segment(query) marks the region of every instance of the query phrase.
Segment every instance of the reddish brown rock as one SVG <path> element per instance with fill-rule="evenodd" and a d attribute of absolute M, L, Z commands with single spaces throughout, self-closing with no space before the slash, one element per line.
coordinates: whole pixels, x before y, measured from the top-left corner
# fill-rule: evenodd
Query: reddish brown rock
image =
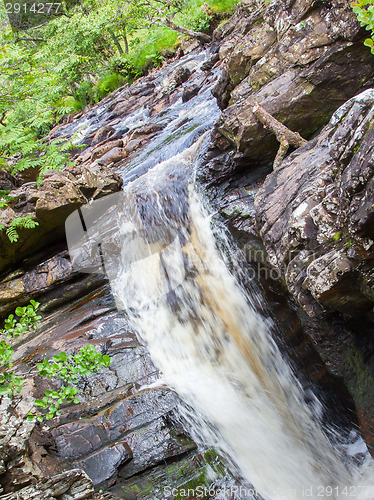
<path fill-rule="evenodd" d="M 97 160 L 98 165 L 107 166 L 111 165 L 111 166 L 127 156 L 127 152 L 124 148 L 120 147 L 115 147 L 111 149 L 106 153 Z"/>
<path fill-rule="evenodd" d="M 244 153 L 251 165 L 265 165 L 273 162 L 277 149 L 277 143 L 270 131 L 264 130 L 252 112 L 253 105 L 257 102 L 267 111 L 293 131 L 297 131 L 304 137 L 309 138 L 324 126 L 338 106 L 357 93 L 374 76 L 374 59 L 363 43 L 364 35 L 348 2 L 333 0 L 329 2 L 314 3 L 310 1 L 290 2 L 283 1 L 259 7 L 256 2 L 247 2 L 238 10 L 243 13 L 236 28 L 231 20 L 217 32 L 227 36 L 219 51 L 226 69 L 217 84 L 216 91 L 221 107 L 227 106 L 217 125 L 217 130 L 234 144 L 238 150 Z"/>
<path fill-rule="evenodd" d="M 96 199 L 121 189 L 122 181 L 117 174 L 97 164 L 75 166 L 60 172 L 50 172 L 40 185 L 33 183 L 24 185 L 10 192 L 13 199 L 8 208 L 0 212 L 0 224 L 6 227 L 0 234 L 0 274 L 9 270 L 25 257 L 30 257 L 35 253 L 51 244 L 65 241 L 65 220 L 74 210 L 86 203 L 91 199 Z M 29 214 L 39 225 L 33 229 L 22 228 L 17 230 L 20 239 L 12 244 L 6 234 L 6 229 L 10 227 L 13 220 L 18 217 L 24 217 Z"/>
<path fill-rule="evenodd" d="M 117 140 L 106 142 L 103 144 L 98 146 L 93 149 L 90 156 L 92 160 L 94 160 L 98 158 L 100 158 L 114 148 L 120 148 L 124 145 L 122 139 L 117 139 Z"/>

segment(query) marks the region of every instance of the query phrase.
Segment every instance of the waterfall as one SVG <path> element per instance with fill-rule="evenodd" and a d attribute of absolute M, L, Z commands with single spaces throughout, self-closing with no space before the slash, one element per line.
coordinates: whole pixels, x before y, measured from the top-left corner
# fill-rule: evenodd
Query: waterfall
<path fill-rule="evenodd" d="M 197 417 L 199 428 L 194 430 L 194 436 L 206 435 L 213 426 L 216 437 L 215 445 L 230 459 L 261 496 L 268 500 L 330 497 L 343 499 L 348 488 L 354 487 L 354 477 L 319 425 L 318 419 L 304 401 L 302 390 L 272 338 L 268 321 L 255 311 L 250 298 L 229 271 L 216 245 L 208 216 L 194 189 L 192 180 L 193 162 L 197 148 L 196 144 L 177 156 L 160 164 L 126 187 L 118 229 L 132 241 L 121 245 L 119 260 L 107 270 L 118 307 L 125 311 L 133 328 L 147 345 L 154 363 L 162 372 L 163 381 L 176 391 Z"/>
<path fill-rule="evenodd" d="M 79 269 L 105 271 L 109 278 L 118 308 L 124 311 L 132 328 L 147 345 L 153 361 L 162 373 L 162 382 L 177 392 L 184 404 L 180 410 L 195 441 L 203 445 L 214 446 L 255 490 L 256 494 L 248 498 L 271 500 L 300 500 L 304 498 L 355 498 L 361 500 L 374 500 L 372 461 L 368 459 L 360 468 L 350 463 L 332 432 L 325 434 L 318 415 L 311 406 L 306 404 L 302 388 L 273 340 L 271 321 L 259 313 L 254 304 L 263 300 L 255 286 L 244 289 L 236 276 L 230 272 L 223 253 L 218 248 L 209 213 L 196 192 L 194 185 L 194 173 L 199 157 L 199 149 L 204 139 L 197 140 L 217 119 L 219 111 L 210 92 L 212 80 L 201 94 L 186 104 L 179 101 L 164 114 L 152 119 L 165 120 L 169 125 L 122 172 L 127 183 L 123 193 L 109 196 L 83 208 L 67 220 L 67 235 L 73 263 Z M 236 252 L 224 234 L 218 234 L 232 261 Z M 142 109 L 142 120 L 151 115 Z"/>

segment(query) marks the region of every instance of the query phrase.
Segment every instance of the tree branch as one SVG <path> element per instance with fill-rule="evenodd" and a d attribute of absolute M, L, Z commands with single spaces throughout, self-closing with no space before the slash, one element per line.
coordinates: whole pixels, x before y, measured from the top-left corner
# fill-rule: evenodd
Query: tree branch
<path fill-rule="evenodd" d="M 167 18 L 162 18 L 164 19 L 160 19 L 160 23 L 173 30 L 181 33 L 187 36 L 198 39 L 199 41 L 203 43 L 207 43 L 211 42 L 211 37 L 208 35 L 204 33 L 200 32 L 196 32 L 183 27 L 177 25 Z"/>
<path fill-rule="evenodd" d="M 252 110 L 257 118 L 264 126 L 266 128 L 270 129 L 275 135 L 280 144 L 273 166 L 275 170 L 284 158 L 290 145 L 296 148 L 300 147 L 306 144 L 308 142 L 298 133 L 292 131 L 276 119 L 263 108 L 260 104 L 256 103 Z"/>
<path fill-rule="evenodd" d="M 24 37 L 26 38 L 17 38 L 14 40 L 14 44 L 15 43 L 22 41 L 24 41 L 39 42 L 37 41 L 47 42 L 47 40 L 43 38 L 30 38 Z"/>

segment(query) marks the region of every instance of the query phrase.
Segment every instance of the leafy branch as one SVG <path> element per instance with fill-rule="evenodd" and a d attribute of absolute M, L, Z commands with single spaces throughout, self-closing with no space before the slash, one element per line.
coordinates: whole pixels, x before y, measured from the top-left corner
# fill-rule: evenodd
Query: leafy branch
<path fill-rule="evenodd" d="M 361 26 L 365 26 L 367 30 L 371 32 L 371 38 L 367 38 L 364 42 L 366 46 L 370 47 L 372 53 L 374 54 L 374 0 L 355 0 L 351 4 L 353 11 L 357 16 L 358 21 L 360 22 Z"/>
<path fill-rule="evenodd" d="M 76 355 L 69 355 L 64 352 L 53 356 L 51 361 L 45 358 L 42 362 L 37 365 L 38 372 L 41 377 L 46 377 L 52 379 L 58 379 L 62 381 L 62 386 L 57 390 L 46 390 L 43 399 L 35 401 L 35 405 L 44 410 L 48 410 L 45 416 L 47 420 L 62 413 L 58 410 L 63 403 L 73 403 L 77 404 L 81 402 L 76 396 L 80 390 L 76 386 L 83 377 L 97 372 L 103 367 L 109 367 L 111 363 L 111 358 L 107 355 L 101 355 L 92 344 L 80 349 Z M 37 415 L 30 413 L 29 420 L 36 418 L 41 422 L 44 418 L 42 415 Z"/>
<path fill-rule="evenodd" d="M 24 385 L 22 378 L 13 371 L 13 361 L 14 352 L 11 346 L 4 338 L 8 339 L 14 338 L 36 328 L 41 318 L 37 313 L 40 304 L 32 299 L 27 307 L 18 307 L 15 312 L 5 319 L 4 328 L 0 330 L 0 336 L 4 339 L 0 341 L 0 396 L 8 396 L 12 397 L 15 393 L 19 393 Z M 19 317 L 17 319 L 15 315 Z"/>
<path fill-rule="evenodd" d="M 44 358 L 37 366 L 37 372 L 40 376 L 59 381 L 60 387 L 56 390 L 52 389 L 46 390 L 42 399 L 35 400 L 35 406 L 46 413 L 41 414 L 30 412 L 27 419 L 41 421 L 50 419 L 61 414 L 59 409 L 63 403 L 80 403 L 80 399 L 76 396 L 80 393 L 77 385 L 85 377 L 98 372 L 101 368 L 110 366 L 111 360 L 108 355 L 102 355 L 92 344 L 82 348 L 74 355 L 62 352 L 53 356 L 51 360 Z M 42 318 L 37 312 L 41 303 L 31 300 L 29 305 L 22 307 L 17 307 L 14 314 L 10 314 L 4 323 L 4 328 L 0 330 L 0 336 L 4 338 L 0 342 L 0 397 L 5 396 L 11 397 L 20 392 L 24 384 L 23 377 L 16 374 L 13 368 L 14 349 L 5 339 L 17 338 L 21 335 L 36 329 Z"/>

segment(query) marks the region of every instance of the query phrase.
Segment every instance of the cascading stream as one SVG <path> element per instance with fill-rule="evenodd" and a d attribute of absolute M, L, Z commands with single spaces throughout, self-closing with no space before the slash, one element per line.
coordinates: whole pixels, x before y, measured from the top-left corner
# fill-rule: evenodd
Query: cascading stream
<path fill-rule="evenodd" d="M 190 431 L 196 441 L 203 445 L 215 446 L 265 500 L 300 500 L 304 498 L 355 498 L 361 500 L 374 500 L 373 465 L 369 458 L 360 469 L 349 464 L 340 447 L 334 445 L 334 437 L 325 435 L 317 414 L 306 404 L 302 389 L 271 337 L 271 322 L 257 313 L 253 303 L 263 301 L 255 287 L 248 294 L 230 272 L 216 244 L 209 217 L 194 189 L 193 175 L 202 141 L 197 138 L 212 127 L 220 113 L 210 90 L 216 81 L 213 75 L 196 97 L 183 104 L 181 99 L 165 111 L 155 115 L 146 107 L 112 123 L 115 128 L 150 122 L 166 124 L 165 128 L 142 150 L 120 168 L 127 183 L 123 195 L 111 195 L 83 208 L 79 216 L 71 216 L 66 228 L 72 260 L 80 261 L 80 269 L 104 271 L 108 274 L 119 310 L 124 310 L 133 328 L 147 345 L 154 363 L 162 372 L 163 381 L 177 392 L 186 405 L 180 411 L 191 426 Z M 109 114 L 107 103 L 97 109 L 91 118 L 68 126 L 64 133 L 81 130 L 82 137 Z M 200 66 L 208 54 L 190 55 L 175 64 L 191 64 L 201 76 Z M 82 232 L 81 221 L 83 216 L 87 227 Z M 226 239 L 226 249 L 235 255 Z M 161 76 L 156 83 L 162 89 Z"/>
<path fill-rule="evenodd" d="M 304 401 L 302 390 L 272 339 L 268 323 L 252 307 L 245 293 L 228 270 L 216 246 L 208 215 L 204 211 L 191 182 L 192 165 L 197 149 L 196 144 L 172 159 L 160 164 L 126 187 L 123 213 L 120 224 L 125 235 L 129 230 L 142 231 L 142 235 L 122 247 L 120 262 L 109 276 L 118 307 L 126 312 L 134 329 L 147 344 L 154 363 L 162 372 L 165 383 L 174 389 L 204 422 L 203 426 L 213 426 L 220 437 L 215 444 L 237 465 L 243 475 L 266 500 L 300 500 L 308 488 L 308 498 L 344 498 L 346 489 L 355 487 L 354 473 L 347 470 L 342 458 L 322 431 L 316 417 Z M 160 240 L 160 227 L 175 231 L 176 238 L 150 251 L 149 244 Z M 357 498 L 372 498 L 367 489 L 357 493 Z M 149 256 L 134 262 L 136 253 Z M 195 429 L 194 434 L 204 433 L 204 429 Z"/>

